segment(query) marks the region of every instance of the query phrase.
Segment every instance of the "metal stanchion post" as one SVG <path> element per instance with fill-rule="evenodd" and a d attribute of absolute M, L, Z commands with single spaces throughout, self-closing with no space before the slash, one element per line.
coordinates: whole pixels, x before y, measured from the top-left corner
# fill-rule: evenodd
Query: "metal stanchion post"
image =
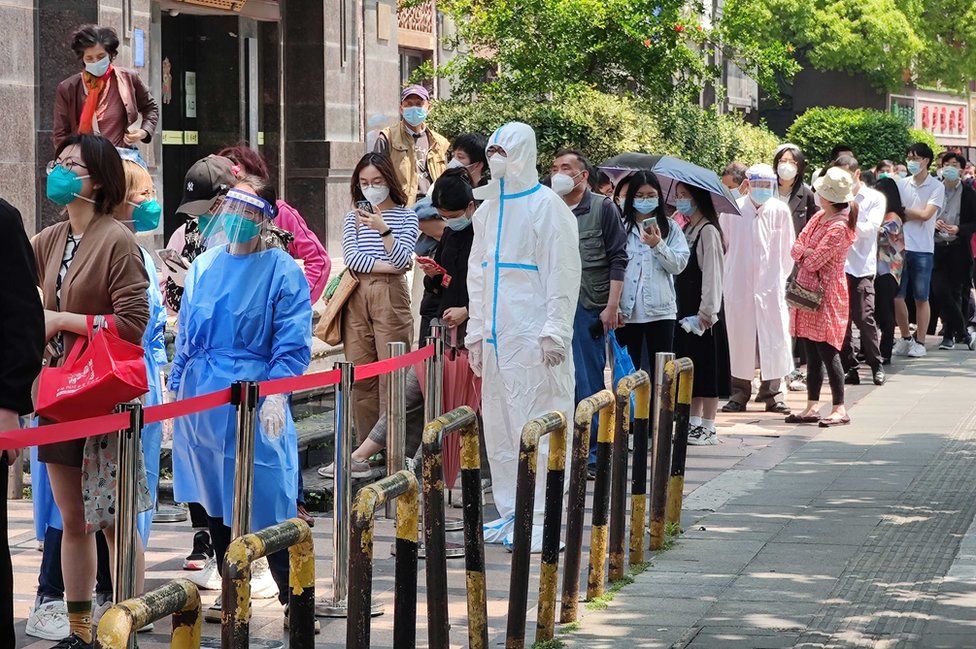
<path fill-rule="evenodd" d="M 136 519 L 138 512 L 136 493 L 139 462 L 141 454 L 141 435 L 143 423 L 142 405 L 137 403 L 119 405 L 117 411 L 129 413 L 129 427 L 125 430 L 119 431 L 117 442 L 117 467 L 116 512 L 114 531 L 116 552 L 114 570 L 114 602 L 122 602 L 135 596 Z M 134 646 L 131 637 L 128 646 Z"/>
<path fill-rule="evenodd" d="M 231 402 L 237 410 L 236 461 L 234 485 L 235 498 L 232 525 L 232 540 L 250 532 L 251 511 L 253 500 L 253 483 L 254 449 L 257 419 L 256 419 L 259 390 L 256 382 L 242 381 L 231 385 Z"/>
<path fill-rule="evenodd" d="M 387 476 L 392 475 L 405 468 L 406 403 L 405 394 L 405 388 L 407 368 L 401 368 L 391 373 L 388 378 L 387 403 Z M 406 353 L 407 347 L 405 343 L 399 342 L 390 342 L 388 346 L 390 359 Z M 396 519 L 396 499 L 387 500 L 385 515 L 387 519 Z"/>

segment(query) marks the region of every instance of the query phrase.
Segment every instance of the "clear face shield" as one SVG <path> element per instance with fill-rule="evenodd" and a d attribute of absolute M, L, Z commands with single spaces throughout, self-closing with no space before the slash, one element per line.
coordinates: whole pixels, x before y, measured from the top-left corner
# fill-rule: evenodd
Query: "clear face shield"
<path fill-rule="evenodd" d="M 272 217 L 273 209 L 269 203 L 259 196 L 237 189 L 232 189 L 216 203 L 210 213 L 200 217 L 200 228 L 208 242 L 208 247 L 225 243 L 240 245 L 250 243 L 261 234 L 263 225 Z"/>
<path fill-rule="evenodd" d="M 749 181 L 749 195 L 754 202 L 759 205 L 763 204 L 773 197 L 777 189 L 777 178 L 760 175 L 750 175 L 748 179 Z"/>

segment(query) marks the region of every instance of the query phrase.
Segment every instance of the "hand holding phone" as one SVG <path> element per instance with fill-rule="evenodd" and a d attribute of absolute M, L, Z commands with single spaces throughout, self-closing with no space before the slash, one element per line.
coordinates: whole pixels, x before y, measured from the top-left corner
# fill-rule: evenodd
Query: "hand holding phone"
<path fill-rule="evenodd" d="M 650 217 L 641 222 L 642 233 L 641 236 L 641 241 L 652 248 L 656 247 L 662 241 L 662 236 L 661 231 L 657 223 L 657 217 Z"/>

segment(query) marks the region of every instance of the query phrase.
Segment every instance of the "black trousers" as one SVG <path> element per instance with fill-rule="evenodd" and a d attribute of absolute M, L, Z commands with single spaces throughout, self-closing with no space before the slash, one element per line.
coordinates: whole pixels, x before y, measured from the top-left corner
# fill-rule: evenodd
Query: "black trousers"
<path fill-rule="evenodd" d="M 16 641 L 14 629 L 13 606 L 13 578 L 12 563 L 9 550 L 8 535 L 7 498 L 9 469 L 4 452 L 0 452 L 0 508 L 0 647 L 16 647 Z"/>
<path fill-rule="evenodd" d="M 647 372 L 652 381 L 654 381 L 656 353 L 661 352 L 670 352 L 674 351 L 675 320 L 670 319 L 652 322 L 628 324 L 615 330 L 617 340 L 627 351 L 636 367 Z"/>
<path fill-rule="evenodd" d="M 882 358 L 890 360 L 892 356 L 895 337 L 896 322 L 894 305 L 899 286 L 898 282 L 892 274 L 888 273 L 876 277 L 874 282 L 875 286 L 875 315 L 880 335 L 879 350 Z"/>
<path fill-rule="evenodd" d="M 807 395 L 809 401 L 819 401 L 824 378 L 824 371 L 825 367 L 832 395 L 833 406 L 844 405 L 844 372 L 840 357 L 840 352 L 827 343 L 803 339 L 807 350 L 808 367 L 807 374 Z"/>
<path fill-rule="evenodd" d="M 860 350 L 864 357 L 868 366 L 875 369 L 881 365 L 878 328 L 875 317 L 876 307 L 875 283 L 873 277 L 856 277 L 846 275 L 849 292 L 850 316 L 841 353 L 842 365 L 845 371 L 856 369 L 859 365 L 852 342 L 853 327 L 857 327 L 860 334 Z"/>
<path fill-rule="evenodd" d="M 933 311 L 933 315 L 937 313 L 941 319 L 944 327 L 944 339 L 964 339 L 967 332 L 967 322 L 966 313 L 968 305 L 969 291 L 972 284 L 972 262 L 968 248 L 968 242 L 965 242 L 965 247 L 956 244 L 936 245 L 932 279 L 932 291 L 939 306 L 939 311 Z"/>
<path fill-rule="evenodd" d="M 280 603 L 287 604 L 289 592 L 289 555 L 286 549 L 267 556 L 271 573 L 278 587 Z M 218 570 L 222 575 L 222 569 L 224 557 L 231 542 L 231 528 L 223 523 L 222 519 L 208 516 L 208 525 L 215 554 Z"/>

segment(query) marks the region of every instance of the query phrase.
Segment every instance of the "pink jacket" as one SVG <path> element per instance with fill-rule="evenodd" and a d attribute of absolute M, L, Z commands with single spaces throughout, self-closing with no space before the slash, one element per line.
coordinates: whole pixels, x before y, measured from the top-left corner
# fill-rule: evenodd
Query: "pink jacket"
<path fill-rule="evenodd" d="M 310 289 L 311 301 L 313 305 L 320 299 L 329 279 L 331 268 L 331 260 L 324 247 L 316 235 L 309 227 L 298 211 L 284 201 L 277 200 L 278 215 L 274 220 L 275 225 L 290 232 L 294 235 L 294 240 L 289 246 L 289 252 L 293 258 L 304 261 L 304 270 Z"/>

